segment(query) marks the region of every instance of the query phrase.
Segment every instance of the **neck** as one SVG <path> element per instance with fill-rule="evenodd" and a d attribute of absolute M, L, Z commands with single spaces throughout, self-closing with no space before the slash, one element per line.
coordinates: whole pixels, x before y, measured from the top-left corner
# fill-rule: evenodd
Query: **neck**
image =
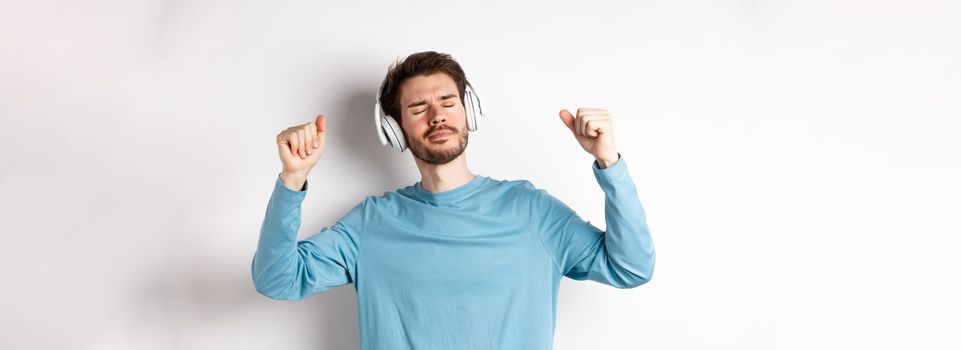
<path fill-rule="evenodd" d="M 415 157 L 416 164 L 421 174 L 421 187 L 428 192 L 441 192 L 453 189 L 463 185 L 473 180 L 476 175 L 467 168 L 466 159 L 466 151 L 453 160 L 445 164 L 428 164 Z"/>

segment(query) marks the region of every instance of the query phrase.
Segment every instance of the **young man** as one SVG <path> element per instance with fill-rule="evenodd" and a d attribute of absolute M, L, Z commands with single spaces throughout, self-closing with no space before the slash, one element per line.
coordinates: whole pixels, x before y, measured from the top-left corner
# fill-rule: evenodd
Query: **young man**
<path fill-rule="evenodd" d="M 562 275 L 577 280 L 592 280 L 619 288 L 633 288 L 651 280 L 655 256 L 643 209 L 624 160 L 614 146 L 612 117 L 605 109 L 579 108 L 576 116 L 563 109 L 558 116 L 585 150 L 594 156 L 591 168 L 605 197 L 606 233 L 585 221 L 561 201 L 526 180 L 498 180 L 471 172 L 465 159 L 468 134 L 464 100 L 466 79 L 462 69 L 449 55 L 429 51 L 414 54 L 391 67 L 379 94 L 384 111 L 399 122 L 422 179 L 410 186 L 376 196 L 368 196 L 334 224 L 303 240 L 295 239 L 300 228 L 301 204 L 308 190 L 307 175 L 325 149 L 326 123 L 322 114 L 314 122 L 288 128 L 276 136 L 283 168 L 275 182 L 251 268 L 256 291 L 275 300 L 296 300 L 352 282 L 358 297 L 360 349 L 550 349 L 552 345 L 559 283 Z"/>

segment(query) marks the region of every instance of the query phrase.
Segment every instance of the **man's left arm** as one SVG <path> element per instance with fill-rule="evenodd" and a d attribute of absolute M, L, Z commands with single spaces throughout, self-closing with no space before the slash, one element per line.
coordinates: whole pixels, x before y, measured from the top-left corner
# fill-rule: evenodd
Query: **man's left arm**
<path fill-rule="evenodd" d="M 543 206 L 540 230 L 545 244 L 562 275 L 578 280 L 588 279 L 621 288 L 632 288 L 648 282 L 652 277 L 655 260 L 654 246 L 646 221 L 646 216 L 625 161 L 615 149 L 612 118 L 606 110 L 595 108 L 580 108 L 576 118 L 565 109 L 560 112 L 561 119 L 584 149 L 595 157 L 592 167 L 596 179 L 605 195 L 605 213 L 606 231 L 601 230 L 581 218 L 566 205 L 543 190 L 539 191 L 539 204 Z"/>
<path fill-rule="evenodd" d="M 594 161 L 592 167 L 596 179 L 605 194 L 605 213 L 606 231 L 601 230 L 582 218 L 568 206 L 542 189 L 537 190 L 537 202 L 541 213 L 539 229 L 544 243 L 560 274 L 576 280 L 591 280 L 619 288 L 633 288 L 648 282 L 652 277 L 655 261 L 655 252 L 652 239 L 646 222 L 646 217 L 624 159 L 620 159 L 609 167 L 601 169 L 598 162 Z"/>

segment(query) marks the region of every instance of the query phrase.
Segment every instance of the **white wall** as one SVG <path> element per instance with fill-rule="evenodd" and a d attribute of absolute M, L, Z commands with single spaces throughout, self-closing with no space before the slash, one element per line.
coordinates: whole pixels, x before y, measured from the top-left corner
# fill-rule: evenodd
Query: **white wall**
<path fill-rule="evenodd" d="M 254 292 L 249 270 L 267 200 L 280 165 L 273 137 L 285 127 L 328 115 L 329 147 L 312 174 L 301 238 L 333 222 L 365 196 L 413 184 L 419 177 L 409 152 L 399 156 L 378 144 L 371 116 L 374 91 L 391 61 L 423 49 L 448 52 L 460 61 L 491 111 L 467 147 L 471 170 L 500 179 L 526 179 L 558 196 L 588 220 L 603 225 L 603 196 L 590 171 L 591 156 L 581 149 L 556 116 L 560 108 L 604 107 L 613 114 L 617 146 L 627 161 L 647 212 L 659 257 L 653 282 L 625 291 L 593 282 L 563 281 L 555 341 L 556 349 L 957 349 L 961 344 L 961 295 L 959 246 L 961 73 L 961 5 L 954 1 L 679 1 L 421 2 L 67 1 L 30 0 L 0 3 L 0 212 L 2 216 L 0 323 L 0 349 L 351 349 L 357 344 L 356 296 L 349 285 L 295 303 L 273 301 Z"/>

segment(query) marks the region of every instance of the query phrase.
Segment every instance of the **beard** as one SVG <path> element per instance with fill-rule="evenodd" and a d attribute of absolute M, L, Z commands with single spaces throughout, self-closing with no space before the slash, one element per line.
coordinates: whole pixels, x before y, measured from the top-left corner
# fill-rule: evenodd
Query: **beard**
<path fill-rule="evenodd" d="M 434 131 L 444 129 L 451 130 L 453 134 L 445 139 L 438 142 L 434 142 L 425 138 L 413 141 L 408 137 L 407 142 L 414 157 L 428 164 L 437 165 L 445 164 L 460 156 L 466 148 L 468 141 L 468 134 L 465 128 L 462 133 L 452 127 L 442 127 L 430 131 L 427 135 Z"/>

